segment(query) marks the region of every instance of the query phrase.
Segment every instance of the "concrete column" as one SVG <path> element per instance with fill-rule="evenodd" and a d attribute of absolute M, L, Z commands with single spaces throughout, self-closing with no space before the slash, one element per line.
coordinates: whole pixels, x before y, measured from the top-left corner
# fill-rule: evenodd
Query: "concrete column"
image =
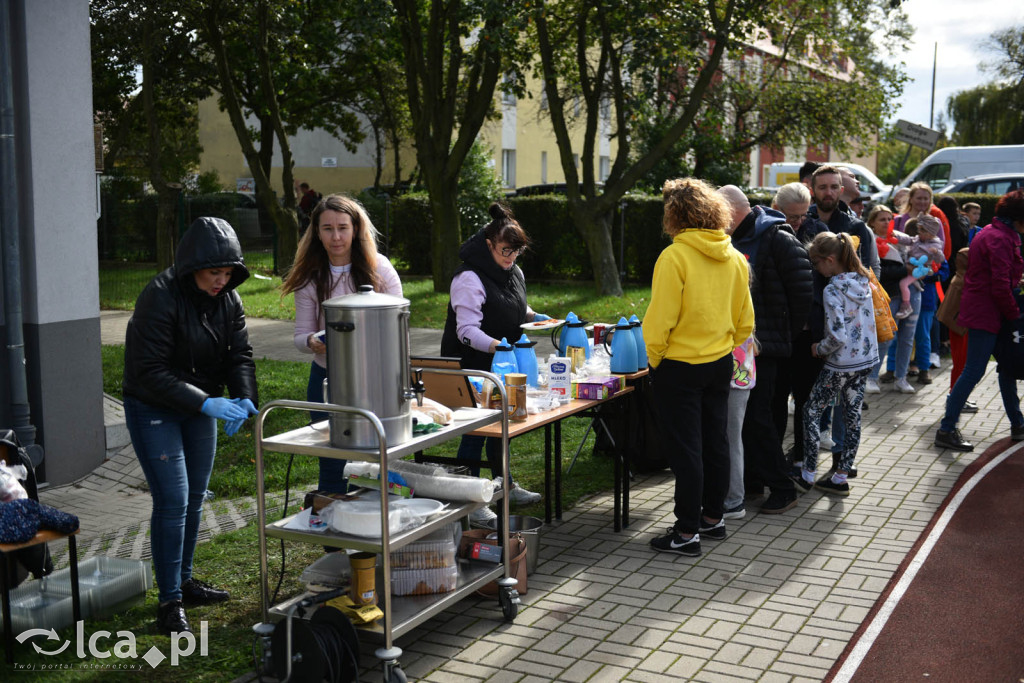
<path fill-rule="evenodd" d="M 67 483 L 87 474 L 104 461 L 105 451 L 102 401 L 96 212 L 89 12 L 88 0 L 10 0 L 12 13 L 15 107 L 25 351 L 32 418 L 46 457 L 39 476 L 53 484 Z M 6 406 L 6 393 L 0 400 Z"/>

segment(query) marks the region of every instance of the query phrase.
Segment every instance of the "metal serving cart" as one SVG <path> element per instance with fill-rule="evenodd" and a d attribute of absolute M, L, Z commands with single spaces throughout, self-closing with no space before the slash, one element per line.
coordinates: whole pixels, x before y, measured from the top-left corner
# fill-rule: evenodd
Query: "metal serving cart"
<path fill-rule="evenodd" d="M 382 662 L 385 683 L 398 683 L 406 680 L 398 661 L 403 651 L 394 645 L 394 640 L 488 583 L 496 580 L 499 586 L 498 601 L 505 620 L 515 620 L 520 602 L 510 565 L 510 552 L 503 552 L 503 563 L 493 566 L 459 560 L 459 574 L 455 590 L 449 593 L 397 597 L 391 596 L 391 566 L 390 553 L 468 515 L 487 504 L 471 502 L 454 502 L 423 525 L 393 534 L 389 533 L 388 495 L 381 495 L 381 535 L 379 539 L 348 535 L 333 531 L 317 532 L 286 528 L 294 516 L 271 522 L 266 519 L 264 451 L 350 460 L 378 462 L 385 482 L 389 461 L 435 446 L 489 424 L 500 422 L 502 426 L 502 490 L 494 493 L 501 503 L 501 520 L 507 520 L 509 483 L 507 399 L 502 385 L 496 376 L 486 372 L 431 368 L 422 370 L 429 373 L 477 376 L 492 380 L 500 389 L 503 409 L 489 410 L 480 417 L 452 424 L 432 433 L 417 436 L 399 445 L 388 447 L 382 422 L 371 411 L 339 405 L 277 399 L 264 405 L 256 419 L 255 440 L 257 521 L 259 541 L 261 604 L 264 624 L 289 618 L 288 629 L 298 606 L 309 601 L 314 594 L 304 593 L 277 605 L 271 605 L 267 555 L 267 537 L 377 553 L 380 557 L 379 606 L 385 616 L 373 624 L 357 627 L 359 634 L 369 634 L 384 642 L 374 653 Z M 345 413 L 359 416 L 369 422 L 377 432 L 378 449 L 342 449 L 331 445 L 328 421 L 270 436 L 263 433 L 267 415 L 277 409 Z M 508 524 L 501 523 L 499 532 L 502 548 L 509 548 Z M 287 642 L 287 679 L 291 678 L 293 659 L 291 638 Z"/>

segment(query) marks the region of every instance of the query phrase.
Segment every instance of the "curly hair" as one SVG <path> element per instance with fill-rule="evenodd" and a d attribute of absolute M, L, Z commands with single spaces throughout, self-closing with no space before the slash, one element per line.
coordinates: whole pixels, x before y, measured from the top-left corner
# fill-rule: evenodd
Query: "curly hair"
<path fill-rule="evenodd" d="M 1013 221 L 1024 221 L 1024 190 L 1018 189 L 1007 193 L 1000 198 L 997 203 L 995 209 L 995 215 L 1009 223 Z"/>
<path fill-rule="evenodd" d="M 299 242 L 294 263 L 282 283 L 283 294 L 295 292 L 310 282 L 315 282 L 318 302 L 329 298 L 333 285 L 329 256 L 319 236 L 320 218 L 325 211 L 330 210 L 350 215 L 353 225 L 351 278 L 354 288 L 368 283 L 378 292 L 381 284 L 376 268 L 378 254 L 376 244 L 378 233 L 362 204 L 347 195 L 331 194 L 321 200 L 312 211 L 309 225 Z"/>
<path fill-rule="evenodd" d="M 723 231 L 730 226 L 731 214 L 729 206 L 710 184 L 694 178 L 682 178 L 666 181 L 663 186 L 664 213 L 663 220 L 663 231 L 672 238 L 681 231 L 697 229 Z"/>

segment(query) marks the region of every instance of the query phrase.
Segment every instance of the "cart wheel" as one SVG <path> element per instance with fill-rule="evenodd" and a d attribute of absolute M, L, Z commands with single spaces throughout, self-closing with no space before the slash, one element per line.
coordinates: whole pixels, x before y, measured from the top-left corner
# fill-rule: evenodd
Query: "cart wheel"
<path fill-rule="evenodd" d="M 513 622 L 517 616 L 518 608 L 518 595 L 514 588 L 507 590 L 502 590 L 499 594 L 499 600 L 505 620 L 509 622 Z"/>
<path fill-rule="evenodd" d="M 403 670 L 396 664 L 396 665 L 387 668 L 387 671 L 385 677 L 385 683 L 407 683 L 407 677 Z"/>

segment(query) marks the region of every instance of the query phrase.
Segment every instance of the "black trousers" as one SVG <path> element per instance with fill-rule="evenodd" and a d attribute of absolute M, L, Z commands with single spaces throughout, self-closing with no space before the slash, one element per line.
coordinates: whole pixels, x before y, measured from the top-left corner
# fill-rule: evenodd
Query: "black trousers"
<path fill-rule="evenodd" d="M 804 458 L 803 438 L 804 430 L 803 410 L 812 389 L 823 367 L 824 360 L 812 356 L 810 350 L 812 339 L 811 330 L 804 330 L 796 338 L 793 345 L 793 353 L 790 360 L 790 373 L 795 407 L 793 423 L 794 435 L 794 445 L 792 461 L 798 463 L 802 462 Z M 783 431 L 780 437 L 785 436 Z"/>
<path fill-rule="evenodd" d="M 788 467 L 773 415 L 772 406 L 780 365 L 780 359 L 758 356 L 756 360 L 756 383 L 749 396 L 742 432 L 747 480 L 755 485 L 766 486 L 773 492 L 795 492 L 795 487 L 788 475 Z M 751 494 L 757 490 L 748 488 Z"/>
<path fill-rule="evenodd" d="M 651 375 L 651 389 L 658 416 L 662 445 L 675 476 L 675 528 L 679 533 L 690 534 L 698 532 L 702 514 L 711 519 L 721 519 L 724 509 L 724 501 L 729 487 L 729 446 L 727 422 L 729 389 L 732 372 L 732 353 L 718 360 L 700 365 L 664 359 Z"/>

